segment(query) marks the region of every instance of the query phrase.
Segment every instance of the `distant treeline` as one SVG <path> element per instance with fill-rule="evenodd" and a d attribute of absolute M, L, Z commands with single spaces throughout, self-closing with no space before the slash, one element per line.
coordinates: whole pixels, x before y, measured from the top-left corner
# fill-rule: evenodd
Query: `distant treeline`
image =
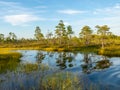
<path fill-rule="evenodd" d="M 97 33 L 92 32 L 95 31 L 91 29 L 90 26 L 83 26 L 79 33 L 79 37 L 75 36 L 74 31 L 71 25 L 67 26 L 66 27 L 64 23 L 61 19 L 58 24 L 55 28 L 55 32 L 52 32 L 48 31 L 46 35 L 43 35 L 39 26 L 36 26 L 34 36 L 36 38 L 30 39 L 24 39 L 26 38 L 17 39 L 17 37 L 14 32 L 10 32 L 8 36 L 6 38 L 4 34 L 0 34 L 0 47 L 34 47 L 43 48 L 50 47 L 67 48 L 74 48 L 86 46 L 97 46 L 103 48 L 105 48 L 107 46 L 114 45 L 112 44 L 119 45 L 120 43 L 120 36 L 115 35 L 111 32 L 108 30 L 110 30 L 109 26 L 105 25 L 102 26 L 96 25 L 95 28 L 97 31 Z"/>

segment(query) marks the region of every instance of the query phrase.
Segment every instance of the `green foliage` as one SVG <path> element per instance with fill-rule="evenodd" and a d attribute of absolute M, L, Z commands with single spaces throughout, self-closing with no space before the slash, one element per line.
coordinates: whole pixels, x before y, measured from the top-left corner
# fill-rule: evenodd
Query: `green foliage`
<path fill-rule="evenodd" d="M 35 63 L 35 64 L 30 63 L 26 63 L 24 64 L 20 64 L 18 70 L 18 71 L 23 72 L 28 74 L 32 72 L 39 71 L 45 71 L 49 69 L 49 67 L 42 64 Z"/>
<path fill-rule="evenodd" d="M 71 35 L 74 34 L 73 29 L 72 31 L 72 26 L 68 25 L 70 26 L 67 26 L 67 34 L 70 39 L 71 37 Z"/>
<path fill-rule="evenodd" d="M 113 45 L 115 44 L 107 46 L 103 49 L 101 49 L 99 50 L 99 54 L 105 55 L 110 57 L 117 56 L 115 57 L 120 57 L 120 46 L 118 45 Z"/>
<path fill-rule="evenodd" d="M 15 59 L 15 60 L 20 58 L 21 56 L 21 54 L 16 52 L 12 52 L 10 53 L 4 54 L 0 54 L 0 60 L 11 60 Z"/>
<path fill-rule="evenodd" d="M 24 39 L 26 38 L 17 39 L 17 37 L 14 33 L 10 32 L 8 36 L 5 38 L 4 34 L 0 34 L 0 47 L 3 48 L 11 48 L 28 49 L 37 49 L 57 51 L 76 51 L 80 50 L 86 51 L 91 49 L 92 52 L 91 45 L 92 47 L 94 52 L 94 47 L 96 52 L 97 50 L 99 54 L 110 55 L 108 56 L 113 55 L 120 56 L 120 53 L 118 49 L 116 49 L 120 44 L 120 36 L 114 35 L 109 30 L 111 29 L 106 25 L 101 26 L 97 25 L 95 28 L 97 29 L 97 33 L 94 33 L 92 29 L 88 26 L 83 26 L 79 34 L 81 36 L 79 37 L 75 36 L 71 36 L 74 34 L 74 30 L 72 30 L 72 26 L 70 25 L 66 27 L 64 24 L 63 20 L 60 20 L 58 24 L 55 28 L 55 34 L 52 33 L 54 32 L 48 32 L 46 36 L 48 38 L 44 38 L 44 36 L 41 32 L 41 30 L 39 26 L 36 27 L 34 37 L 35 35 L 35 39 Z M 113 48 L 112 44 L 116 46 Z M 86 46 L 87 49 L 85 49 Z M 96 48 L 97 47 L 99 48 Z"/>
<path fill-rule="evenodd" d="M 61 19 L 59 23 L 56 27 L 55 33 L 59 39 L 60 36 L 60 38 L 66 35 L 66 32 L 64 23 Z"/>
<path fill-rule="evenodd" d="M 100 26 L 98 25 L 96 26 L 97 30 L 97 34 L 100 34 L 101 42 L 102 48 L 104 48 L 106 41 L 107 40 L 105 40 L 107 35 L 112 35 L 110 33 L 112 32 L 108 32 L 110 28 L 106 25 Z"/>
<path fill-rule="evenodd" d="M 98 26 L 94 26 L 98 29 L 97 32 L 98 34 L 102 35 L 106 35 L 110 28 L 106 25 L 101 26 L 97 25 Z"/>
<path fill-rule="evenodd" d="M 0 73 L 7 72 L 9 69 L 11 71 L 15 70 L 18 65 L 20 61 L 21 54 L 19 53 L 6 53 L 4 54 L 0 54 Z"/>
<path fill-rule="evenodd" d="M 11 31 L 6 39 L 7 42 L 8 40 L 8 42 L 17 40 L 17 36 L 12 32 Z"/>
<path fill-rule="evenodd" d="M 42 81 L 42 88 L 45 90 L 81 90 L 81 87 L 79 83 L 80 83 L 80 79 L 75 75 L 71 73 L 67 72 L 60 72 L 62 73 L 57 73 L 50 75 L 48 75 L 45 77 L 44 78 Z"/>
<path fill-rule="evenodd" d="M 47 36 L 46 34 L 47 39 L 51 39 L 53 35 L 51 31 L 50 33 L 48 30 Z"/>
<path fill-rule="evenodd" d="M 34 35 L 37 40 L 41 40 L 44 36 L 41 32 L 41 30 L 38 25 L 35 30 L 35 34 Z"/>
<path fill-rule="evenodd" d="M 4 41 L 4 34 L 0 34 L 0 42 Z"/>
<path fill-rule="evenodd" d="M 92 32 L 91 28 L 88 26 L 84 26 L 81 30 L 80 34 L 79 32 L 80 37 L 82 37 L 85 41 L 85 45 L 89 45 L 91 40 Z"/>
<path fill-rule="evenodd" d="M 92 34 L 92 31 L 90 27 L 88 26 L 84 26 L 81 30 L 80 34 L 79 32 L 80 36 L 87 37 L 87 36 Z"/>

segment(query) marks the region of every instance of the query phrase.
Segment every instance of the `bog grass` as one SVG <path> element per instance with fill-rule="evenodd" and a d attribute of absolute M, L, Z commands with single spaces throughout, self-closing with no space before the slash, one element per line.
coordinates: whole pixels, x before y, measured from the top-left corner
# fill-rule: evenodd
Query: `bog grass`
<path fill-rule="evenodd" d="M 78 76 L 74 74 L 69 72 L 58 72 L 60 73 L 56 73 L 51 75 L 46 75 L 46 77 L 44 77 L 43 81 L 42 79 L 42 89 L 45 90 L 81 90 L 80 81 L 81 80 L 77 77 Z"/>
<path fill-rule="evenodd" d="M 74 74 L 70 72 L 68 72 L 52 70 L 45 65 L 39 64 L 33 64 L 27 63 L 25 64 L 21 64 L 16 70 L 12 72 L 8 72 L 4 75 L 1 78 L 0 76 L 0 80 L 3 82 L 0 82 L 0 89 L 3 90 L 83 90 L 81 89 L 80 80 L 77 74 Z"/>
<path fill-rule="evenodd" d="M 95 45 L 87 46 L 73 47 L 72 46 L 68 48 L 69 47 L 59 47 L 55 46 L 45 47 L 41 47 L 37 46 L 33 47 L 24 47 L 10 48 L 0 48 L 0 58 L 3 58 L 4 60 L 4 53 L 6 56 L 6 58 L 13 58 L 11 57 L 8 56 L 12 56 L 16 56 L 16 57 L 20 55 L 19 54 L 19 53 L 11 51 L 14 50 L 37 50 L 52 51 L 60 51 L 58 52 L 63 51 L 73 51 L 88 52 L 88 53 L 91 52 L 89 53 L 93 52 L 101 55 L 105 55 L 111 57 L 115 56 L 120 57 L 120 46 L 116 44 L 112 44 L 114 45 L 107 45 L 103 48 L 100 47 L 102 46 L 97 45 L 99 46 Z M 15 57 L 13 57 L 14 59 Z"/>
<path fill-rule="evenodd" d="M 22 55 L 21 54 L 17 52 L 15 52 L 11 51 L 15 49 L 9 48 L 0 48 L 0 60 L 10 60 L 15 59 L 13 60 L 17 59 L 15 60 L 19 59 Z"/>
<path fill-rule="evenodd" d="M 120 57 L 120 46 L 116 45 L 110 45 L 112 46 L 107 46 L 103 49 L 99 49 L 99 54 L 104 55 L 111 57 Z"/>

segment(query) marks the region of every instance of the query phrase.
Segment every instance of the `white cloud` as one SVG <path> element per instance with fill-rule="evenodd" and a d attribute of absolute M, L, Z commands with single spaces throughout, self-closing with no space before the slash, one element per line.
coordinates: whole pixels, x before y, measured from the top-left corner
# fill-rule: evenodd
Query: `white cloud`
<path fill-rule="evenodd" d="M 14 2 L 0 1 L 0 11 L 3 13 L 0 13 L 1 18 L 2 17 L 6 15 L 11 15 L 20 14 L 26 12 L 24 13 L 29 13 L 29 14 L 33 12 L 33 11 L 28 8 L 25 8 L 25 7 L 21 5 L 21 3 Z M 31 11 L 31 12 L 30 13 L 30 11 Z"/>
<path fill-rule="evenodd" d="M 36 7 L 30 8 L 26 7 L 21 4 L 23 3 L 14 2 L 0 1 L 0 11 L 3 13 L 0 13 L 0 17 L 3 17 L 1 18 L 0 19 L 10 24 L 16 26 L 14 25 L 19 25 L 24 26 L 30 22 L 38 21 L 39 19 L 39 21 L 42 20 L 46 20 L 45 18 L 41 18 L 40 13 L 44 13 L 46 11 L 42 9 L 48 7 L 42 6 L 38 7 L 41 8 L 41 10 L 37 9 L 34 8 Z"/>
<path fill-rule="evenodd" d="M 39 18 L 33 15 L 25 14 L 20 14 L 16 15 L 8 15 L 4 16 L 4 21 L 10 23 L 12 25 L 20 25 L 34 21 L 41 20 L 46 20 L 43 18 Z"/>
<path fill-rule="evenodd" d="M 36 15 L 39 14 L 47 12 L 45 11 L 47 10 L 43 10 L 46 8 L 47 8 L 47 7 L 43 5 L 34 7 L 32 8 L 26 7 L 22 5 L 24 4 L 17 2 L 10 2 L 4 1 L 0 1 L 0 11 L 3 13 L 0 13 L 0 16 L 9 15 L 24 14 L 22 13 L 28 14 L 32 14 Z"/>
<path fill-rule="evenodd" d="M 85 13 L 85 11 L 75 10 L 69 9 L 65 9 L 67 10 L 59 10 L 56 12 L 60 13 L 72 15 L 75 14 L 80 14 Z"/>
<path fill-rule="evenodd" d="M 71 24 L 73 27 L 76 33 L 76 34 L 80 32 L 80 28 L 81 28 L 86 25 L 89 25 L 94 31 L 95 32 L 96 32 L 95 27 L 97 25 L 108 25 L 110 28 L 110 32 L 111 30 L 114 34 L 119 35 L 120 35 L 120 30 L 119 29 L 120 25 L 119 21 L 120 23 L 120 17 L 119 16 L 115 17 L 117 16 L 112 17 L 114 16 L 110 17 L 106 17 L 102 18 L 103 17 L 99 18 L 95 17 L 94 19 L 94 17 L 90 18 L 88 18 L 76 21 L 72 22 L 71 23 Z"/>
<path fill-rule="evenodd" d="M 43 6 L 37 6 L 34 8 L 39 9 L 45 9 L 49 7 L 45 6 L 41 5 Z"/>
<path fill-rule="evenodd" d="M 71 24 L 69 22 L 65 22 L 63 23 L 67 26 Z"/>
<path fill-rule="evenodd" d="M 93 10 L 93 14 L 94 14 L 98 15 L 96 14 L 100 15 L 98 14 L 103 15 L 113 16 L 117 15 L 115 16 L 120 15 L 120 4 L 118 2 L 117 4 L 111 7 L 109 7 L 97 9 L 94 11 Z"/>
<path fill-rule="evenodd" d="M 0 1 L 0 6 L 6 6 L 13 7 L 19 5 L 20 5 L 20 3 L 12 2 Z"/>
<path fill-rule="evenodd" d="M 120 9 L 120 3 L 117 3 L 114 7 L 114 8 L 119 9 Z"/>

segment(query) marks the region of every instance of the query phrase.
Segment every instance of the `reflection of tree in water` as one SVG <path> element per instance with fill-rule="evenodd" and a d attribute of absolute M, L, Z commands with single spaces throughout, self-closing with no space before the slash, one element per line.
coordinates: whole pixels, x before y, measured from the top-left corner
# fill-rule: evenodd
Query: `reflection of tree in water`
<path fill-rule="evenodd" d="M 72 61 L 74 60 L 74 56 L 70 53 L 63 52 L 59 53 L 56 63 L 57 63 L 57 65 L 58 67 L 59 65 L 60 69 L 64 69 L 68 67 L 74 67 L 73 66 Z M 68 62 L 68 66 L 67 65 Z"/>
<path fill-rule="evenodd" d="M 106 56 L 102 56 L 102 60 L 96 62 L 91 59 L 92 55 L 91 57 L 89 54 L 84 54 L 84 56 L 83 60 L 84 64 L 81 65 L 82 69 L 84 73 L 90 73 L 95 70 L 102 69 L 109 68 L 112 64 L 107 58 Z"/>
<path fill-rule="evenodd" d="M 41 63 L 43 62 L 41 61 L 45 58 L 45 54 L 43 52 L 39 51 L 38 52 L 36 58 L 38 64 Z"/>
<path fill-rule="evenodd" d="M 41 51 L 40 50 L 37 54 L 36 59 L 38 64 L 43 63 L 41 62 L 45 59 L 46 55 L 48 58 L 52 58 L 56 57 L 57 61 L 56 59 L 56 64 L 60 69 L 64 69 L 69 68 L 74 66 L 76 64 L 73 64 L 73 59 L 74 61 L 77 54 L 75 55 L 74 53 L 64 52 L 54 53 L 56 52 L 49 52 L 45 53 Z M 107 57 L 103 56 L 99 58 L 102 58 L 98 60 L 96 59 L 95 58 L 94 54 L 92 54 L 84 53 L 83 56 L 84 54 L 83 58 L 83 62 L 85 62 L 80 66 L 82 67 L 82 71 L 85 73 L 90 73 L 96 70 L 107 68 L 109 68 L 112 64 Z M 55 56 L 56 55 L 58 56 Z"/>
<path fill-rule="evenodd" d="M 53 57 L 55 53 L 53 52 L 47 52 L 47 54 L 49 57 Z"/>
<path fill-rule="evenodd" d="M 111 63 L 107 58 L 108 57 L 103 56 L 103 59 L 101 61 L 97 61 L 96 64 L 97 65 L 93 68 L 98 69 L 103 69 L 108 68 L 112 65 L 112 61 Z"/>
<path fill-rule="evenodd" d="M 93 67 L 91 59 L 87 53 L 85 54 L 84 55 L 83 62 L 85 63 L 81 65 L 83 72 L 88 73 L 90 73 L 91 72 Z"/>

